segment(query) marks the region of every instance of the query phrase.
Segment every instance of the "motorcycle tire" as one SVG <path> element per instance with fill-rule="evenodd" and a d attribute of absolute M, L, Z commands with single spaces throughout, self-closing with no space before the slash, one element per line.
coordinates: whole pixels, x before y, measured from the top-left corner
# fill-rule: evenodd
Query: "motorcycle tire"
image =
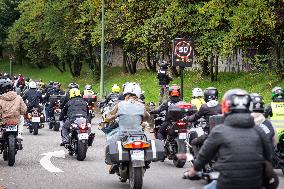
<path fill-rule="evenodd" d="M 78 141 L 77 152 L 77 160 L 79 161 L 83 161 L 86 157 L 87 150 L 88 146 L 88 141 L 86 140 L 84 141 Z"/>
<path fill-rule="evenodd" d="M 49 129 L 52 129 L 53 127 L 53 123 L 51 121 L 49 124 Z"/>
<path fill-rule="evenodd" d="M 129 179 L 130 189 L 141 189 L 143 185 L 143 167 L 133 167 L 131 164 L 129 167 Z"/>
<path fill-rule="evenodd" d="M 15 162 L 16 148 L 16 139 L 14 135 L 9 135 L 8 138 L 8 164 L 9 166 L 13 166 Z"/>
<path fill-rule="evenodd" d="M 180 160 L 175 156 L 173 159 L 173 164 L 178 168 L 183 168 L 186 162 L 186 160 Z"/>
<path fill-rule="evenodd" d="M 60 127 L 60 122 L 55 122 L 53 129 L 55 131 L 59 131 Z"/>
<path fill-rule="evenodd" d="M 33 135 L 38 135 L 39 123 L 32 123 L 33 133 Z"/>

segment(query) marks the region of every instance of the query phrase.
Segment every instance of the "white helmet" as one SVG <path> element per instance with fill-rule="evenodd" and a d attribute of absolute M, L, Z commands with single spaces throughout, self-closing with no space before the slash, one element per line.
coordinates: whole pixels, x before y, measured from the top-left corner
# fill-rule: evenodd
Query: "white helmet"
<path fill-rule="evenodd" d="M 127 84 L 126 85 L 123 91 L 123 95 L 128 94 L 133 94 L 137 96 L 139 99 L 142 93 L 142 91 L 140 85 L 136 83 L 129 83 Z"/>
<path fill-rule="evenodd" d="M 194 88 L 192 91 L 192 97 L 204 97 L 204 93 L 202 89 L 200 88 Z"/>
<path fill-rule="evenodd" d="M 32 82 L 29 82 L 29 88 L 32 89 L 36 89 L 37 87 L 36 83 L 34 81 L 30 81 Z"/>

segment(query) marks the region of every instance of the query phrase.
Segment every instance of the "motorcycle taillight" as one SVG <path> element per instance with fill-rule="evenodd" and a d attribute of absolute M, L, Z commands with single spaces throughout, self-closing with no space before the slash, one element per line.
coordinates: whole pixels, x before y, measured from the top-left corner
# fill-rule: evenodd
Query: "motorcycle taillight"
<path fill-rule="evenodd" d="M 177 121 L 176 124 L 180 129 L 182 129 L 186 128 L 187 124 L 186 122 L 182 121 Z"/>

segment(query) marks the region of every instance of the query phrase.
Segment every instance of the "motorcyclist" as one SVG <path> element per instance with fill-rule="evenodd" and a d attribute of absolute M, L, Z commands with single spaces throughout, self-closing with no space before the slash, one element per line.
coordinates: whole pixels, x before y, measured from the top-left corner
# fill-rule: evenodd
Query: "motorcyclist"
<path fill-rule="evenodd" d="M 171 124 L 170 116 L 169 118 L 167 111 L 168 113 L 168 107 L 173 104 L 177 104 L 177 103 L 181 102 L 180 95 L 180 87 L 177 85 L 174 84 L 169 87 L 169 100 L 161 104 L 157 110 L 150 111 L 151 114 L 157 114 L 163 111 L 166 111 L 166 114 L 165 121 L 161 126 L 158 131 L 157 136 L 159 140 L 164 140 L 166 136 L 166 131 L 167 127 Z"/>
<path fill-rule="evenodd" d="M 79 85 L 76 83 L 73 82 L 69 84 L 68 87 L 68 91 L 67 91 L 63 100 L 61 104 L 61 108 L 60 106 L 61 110 L 69 100 L 70 95 L 69 92 L 71 89 L 75 88 L 79 89 Z"/>
<path fill-rule="evenodd" d="M 130 83 L 128 82 L 127 82 L 123 84 L 122 87 L 122 91 L 118 96 L 118 100 L 121 101 L 119 100 L 124 100 L 124 97 L 123 92 L 126 85 Z"/>
<path fill-rule="evenodd" d="M 160 68 L 157 73 L 157 79 L 159 80 L 160 90 L 160 98 L 161 96 L 160 102 L 162 102 L 164 97 L 165 96 L 163 95 L 168 93 L 168 86 L 172 80 L 172 79 L 169 75 L 167 71 L 168 69 L 169 64 L 165 61 L 162 61 L 160 64 Z"/>
<path fill-rule="evenodd" d="M 280 138 L 284 130 L 284 90 L 280 87 L 274 87 L 272 90 L 272 101 L 265 109 L 265 110 L 264 114 L 266 118 L 270 117 L 270 120 L 273 126 L 276 131 L 278 138 Z"/>
<path fill-rule="evenodd" d="M 114 141 L 120 140 L 120 138 L 124 136 L 124 133 L 127 133 L 132 131 L 135 132 L 143 132 L 142 130 L 141 123 L 149 118 L 149 114 L 146 110 L 144 105 L 140 101 L 139 103 L 139 98 L 142 92 L 140 87 L 139 84 L 135 83 L 128 83 L 125 87 L 123 93 L 125 97 L 125 100 L 121 101 L 117 104 L 114 107 L 112 111 L 108 114 L 106 119 L 109 121 L 113 120 L 118 117 L 119 117 L 119 119 L 118 123 L 119 127 L 114 131 L 111 132 L 116 134 L 111 135 L 111 137 L 108 137 L 107 143 L 116 142 Z M 113 174 L 118 167 L 116 166 L 118 165 L 112 165 L 111 170 L 110 168 L 110 173 Z M 106 153 L 106 163 L 111 165 L 111 163 L 108 159 L 108 148 L 107 146 Z"/>
<path fill-rule="evenodd" d="M 204 93 L 202 89 L 200 88 L 194 88 L 192 91 L 192 98 L 190 102 L 192 104 L 196 106 L 197 110 L 199 110 L 201 106 L 202 105 L 206 103 L 204 99 Z"/>
<path fill-rule="evenodd" d="M 84 88 L 84 90 L 82 94 L 83 95 L 93 95 L 96 93 L 92 90 L 92 86 L 90 85 L 86 85 Z"/>
<path fill-rule="evenodd" d="M 13 82 L 9 79 L 0 79 L 0 119 L 1 123 L 0 125 L 4 123 L 10 122 L 14 122 L 18 124 L 18 134 L 17 138 L 21 140 L 23 139 L 22 135 L 24 122 L 24 117 L 22 116 L 26 113 L 27 109 L 27 108 L 21 96 L 17 95 L 17 93 L 13 91 Z"/>
<path fill-rule="evenodd" d="M 69 99 L 69 100 L 65 105 L 62 110 L 59 120 L 62 121 L 66 120 L 65 121 L 62 128 L 62 143 L 59 145 L 64 146 L 67 142 L 68 144 L 68 136 L 70 132 L 70 126 L 73 121 L 78 117 L 83 117 L 87 119 L 88 113 L 88 109 L 87 104 L 83 98 L 81 96 L 80 90 L 76 88 L 74 88 L 69 91 L 70 96 Z"/>
<path fill-rule="evenodd" d="M 216 126 L 211 132 L 198 154 L 190 170 L 184 174 L 184 178 L 191 178 L 207 164 L 211 160 L 217 156 L 217 161 L 214 165 L 214 170 L 220 173 L 218 180 L 210 183 L 206 188 L 231 189 L 248 189 L 246 188 L 255 189 L 262 189 L 263 180 L 263 174 L 264 160 L 271 160 L 271 148 L 270 143 L 263 130 L 259 127 L 255 127 L 254 119 L 250 114 L 249 108 L 251 100 L 249 95 L 246 91 L 239 89 L 232 89 L 225 93 L 222 102 L 222 110 L 225 116 L 224 124 Z"/>
<path fill-rule="evenodd" d="M 102 103 L 101 101 L 101 105 L 106 104 L 108 104 L 111 100 L 118 99 L 119 95 L 121 89 L 120 88 L 117 84 L 114 84 L 111 89 L 111 92 L 106 98 Z"/>
<path fill-rule="evenodd" d="M 222 109 L 220 104 L 218 102 L 218 91 L 217 89 L 213 87 L 209 87 L 204 90 L 205 101 L 206 103 L 201 106 L 199 110 L 194 114 L 190 116 L 185 117 L 183 120 L 193 123 L 197 121 L 201 118 L 203 117 L 204 118 L 206 122 L 206 126 L 204 129 L 204 135 L 201 136 L 192 140 L 191 143 L 192 146 L 194 151 L 194 155 L 196 155 L 198 151 L 198 150 L 202 145 L 206 139 L 210 131 L 209 120 L 210 116 L 216 115 L 222 113 Z"/>
<path fill-rule="evenodd" d="M 29 88 L 25 93 L 23 96 L 23 100 L 26 102 L 27 106 L 27 112 L 31 112 L 33 108 L 39 108 L 39 104 L 43 102 L 42 96 L 41 92 L 37 90 L 37 87 L 35 82 L 33 81 L 32 80 L 29 84 Z"/>
<path fill-rule="evenodd" d="M 53 84 L 53 88 L 47 92 L 46 96 L 45 97 L 45 101 L 47 102 L 46 105 L 46 114 L 47 120 L 51 118 L 49 117 L 53 117 L 54 113 L 52 110 L 54 104 L 52 103 L 55 103 L 50 101 L 50 97 L 54 95 L 63 95 L 61 96 L 65 95 L 65 92 L 64 91 L 60 89 L 60 83 L 54 82 Z"/>
<path fill-rule="evenodd" d="M 263 114 L 264 112 L 264 106 L 263 97 L 260 95 L 256 93 L 251 93 L 253 94 L 250 94 L 252 100 L 250 109 L 252 113 L 251 114 L 254 118 L 255 124 L 261 127 L 264 131 L 267 136 L 268 134 L 268 138 L 270 139 L 272 146 L 276 146 L 277 142 L 277 138 L 275 134 L 275 131 L 273 127 L 271 122 L 265 118 Z"/>

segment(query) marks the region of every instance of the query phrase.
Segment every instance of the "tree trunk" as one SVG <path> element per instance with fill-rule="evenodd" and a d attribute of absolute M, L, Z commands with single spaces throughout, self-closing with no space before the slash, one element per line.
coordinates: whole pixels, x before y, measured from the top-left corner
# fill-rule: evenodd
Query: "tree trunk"
<path fill-rule="evenodd" d="M 210 57 L 210 74 L 211 82 L 215 81 L 214 80 L 214 68 L 213 64 L 214 58 L 212 54 Z"/>
<path fill-rule="evenodd" d="M 204 60 L 201 65 L 202 65 L 202 75 L 205 76 L 209 76 L 210 74 L 209 68 L 209 64 L 208 60 Z"/>
<path fill-rule="evenodd" d="M 3 51 L 3 47 L 1 45 L 0 47 L 0 59 L 4 59 Z"/>

